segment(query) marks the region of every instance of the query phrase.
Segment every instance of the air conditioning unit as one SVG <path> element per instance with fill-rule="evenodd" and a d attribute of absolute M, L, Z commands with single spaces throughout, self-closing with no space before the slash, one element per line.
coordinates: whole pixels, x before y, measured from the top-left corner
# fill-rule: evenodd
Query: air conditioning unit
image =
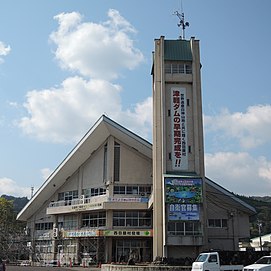
<path fill-rule="evenodd" d="M 58 228 L 53 228 L 53 238 L 57 238 L 59 233 Z"/>
<path fill-rule="evenodd" d="M 79 200 L 80 204 L 84 204 L 84 202 L 85 196 L 83 195 L 80 196 L 80 202 Z"/>

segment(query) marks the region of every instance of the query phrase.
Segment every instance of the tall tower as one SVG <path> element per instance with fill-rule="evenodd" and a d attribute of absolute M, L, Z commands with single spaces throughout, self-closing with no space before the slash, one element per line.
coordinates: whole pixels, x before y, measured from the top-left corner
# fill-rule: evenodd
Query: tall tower
<path fill-rule="evenodd" d="M 153 189 L 154 193 L 153 210 L 154 217 L 153 222 L 153 257 L 175 257 L 196 255 L 206 242 L 205 225 L 206 209 L 205 204 L 204 157 L 202 113 L 202 107 L 199 41 L 192 38 L 188 40 L 181 39 L 175 40 L 166 40 L 162 36 L 155 40 L 155 50 L 153 54 L 153 68 L 152 72 L 153 82 Z"/>

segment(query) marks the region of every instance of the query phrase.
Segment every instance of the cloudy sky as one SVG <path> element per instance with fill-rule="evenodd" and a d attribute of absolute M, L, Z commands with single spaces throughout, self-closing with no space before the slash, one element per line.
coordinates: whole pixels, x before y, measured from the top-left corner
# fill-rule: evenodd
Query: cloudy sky
<path fill-rule="evenodd" d="M 243 195 L 270 195 L 271 187 L 271 78 L 270 66 L 271 18 L 269 13 L 271 6 L 270 0 L 220 0 L 182 0 L 148 0 L 113 1 L 97 0 L 65 0 L 60 1 L 32 0 L 2 0 L 0 12 L 0 159 L 0 194 L 31 197 L 31 186 L 36 190 L 65 157 L 80 139 L 102 114 L 106 115 L 146 139 L 152 142 L 152 123 L 151 70 L 154 39 L 164 35 L 166 39 L 177 39 L 180 34 L 179 19 L 172 13 L 185 11 L 185 19 L 191 24 L 186 30 L 186 38 L 195 37 L 200 40 L 201 52 L 206 176 L 210 178 L 230 191 Z"/>

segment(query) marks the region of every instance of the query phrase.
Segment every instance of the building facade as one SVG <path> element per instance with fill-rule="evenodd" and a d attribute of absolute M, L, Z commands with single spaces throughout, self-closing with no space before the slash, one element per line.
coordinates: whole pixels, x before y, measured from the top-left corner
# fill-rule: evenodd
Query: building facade
<path fill-rule="evenodd" d="M 249 216 L 255 213 L 255 209 L 241 201 L 234 195 L 211 180 L 205 177 L 203 139 L 199 44 L 195 39 L 188 40 L 166 40 L 162 37 L 155 41 L 152 75 L 153 79 L 153 145 L 105 116 L 101 117 L 44 183 L 18 215 L 18 220 L 27 221 L 28 246 L 31 260 L 39 262 L 57 261 L 61 265 L 75 263 L 87 265 L 91 262 L 127 262 L 131 255 L 137 262 L 150 262 L 159 257 L 177 258 L 196 257 L 199 252 L 206 249 L 237 250 L 239 239 L 249 237 Z"/>

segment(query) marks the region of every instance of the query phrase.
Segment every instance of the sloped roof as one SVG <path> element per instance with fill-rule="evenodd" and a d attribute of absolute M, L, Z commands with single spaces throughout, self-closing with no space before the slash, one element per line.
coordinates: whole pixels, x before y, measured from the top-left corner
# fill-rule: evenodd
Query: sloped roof
<path fill-rule="evenodd" d="M 99 148 L 102 143 L 111 135 L 128 145 L 137 150 L 141 153 L 150 158 L 152 158 L 152 144 L 112 120 L 103 114 L 99 119 L 90 129 L 80 141 L 42 185 L 18 215 L 16 219 L 25 221 L 31 217 L 48 199 L 52 195 L 65 183 L 66 179 L 70 177 L 78 168 L 82 164 L 86 161 L 95 150 Z"/>
<path fill-rule="evenodd" d="M 186 40 L 165 40 L 164 43 L 164 59 L 167 60 L 175 60 L 188 61 L 192 61 L 193 59 L 190 41 Z"/>
<path fill-rule="evenodd" d="M 243 201 L 234 194 L 210 179 L 206 177 L 205 176 L 206 188 L 206 193 L 210 199 L 210 197 L 212 197 L 217 198 L 215 199 L 226 201 L 233 205 L 238 206 L 238 209 L 242 210 L 250 215 L 252 215 L 256 213 L 256 212 L 255 208 Z"/>

